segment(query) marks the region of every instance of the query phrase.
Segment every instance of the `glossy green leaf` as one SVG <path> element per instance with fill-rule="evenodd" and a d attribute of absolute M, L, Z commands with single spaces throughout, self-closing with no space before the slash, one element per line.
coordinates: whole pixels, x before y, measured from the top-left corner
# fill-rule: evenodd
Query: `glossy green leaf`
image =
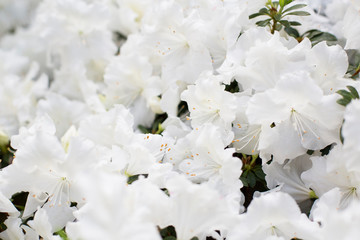
<path fill-rule="evenodd" d="M 256 22 L 256 25 L 261 26 L 259 27 L 264 27 L 270 24 L 271 19 L 269 19 L 265 20 Z"/>
<path fill-rule="evenodd" d="M 305 11 L 293 11 L 295 12 L 290 12 L 284 15 L 285 16 L 289 15 L 302 16 L 307 16 L 311 15 L 311 14 Z"/>
<path fill-rule="evenodd" d="M 345 90 L 339 90 L 335 93 L 341 94 L 340 95 L 347 99 L 352 99 L 352 97 L 351 93 Z"/>
<path fill-rule="evenodd" d="M 256 178 L 254 173 L 250 171 L 249 170 L 247 177 L 248 182 L 250 187 L 253 187 L 251 188 L 255 187 L 256 183 Z"/>
<path fill-rule="evenodd" d="M 289 22 L 291 26 L 299 26 L 302 24 L 296 21 L 291 21 Z"/>
<path fill-rule="evenodd" d="M 251 19 L 255 18 L 259 16 L 267 15 L 268 14 L 260 13 L 253 13 L 255 14 L 251 14 L 249 17 L 249 19 Z"/>
<path fill-rule="evenodd" d="M 351 86 L 347 86 L 347 88 L 348 88 L 350 92 L 353 97 L 353 98 L 358 99 L 360 98 L 358 92 L 355 88 Z"/>
<path fill-rule="evenodd" d="M 288 27 L 290 27 L 290 25 L 289 21 L 285 20 L 281 20 L 280 22 L 283 26 Z"/>
<path fill-rule="evenodd" d="M 269 15 L 270 14 L 268 9 L 266 8 L 261 8 L 259 11 L 259 13 L 264 13 L 262 14 Z"/>
<path fill-rule="evenodd" d="M 285 27 L 284 31 L 285 29 L 285 31 L 288 35 L 293 37 L 296 38 L 300 37 L 300 36 L 299 32 L 295 29 L 291 27 Z"/>
<path fill-rule="evenodd" d="M 285 5 L 285 0 L 279 0 L 279 5 L 282 7 L 286 6 Z"/>
<path fill-rule="evenodd" d="M 343 106 L 347 106 L 351 101 L 351 100 L 344 99 L 341 99 L 337 100 L 337 103 Z"/>
<path fill-rule="evenodd" d="M 298 4 L 296 5 L 295 5 L 284 10 L 283 13 L 284 13 L 298 9 L 308 6 L 305 4 Z"/>

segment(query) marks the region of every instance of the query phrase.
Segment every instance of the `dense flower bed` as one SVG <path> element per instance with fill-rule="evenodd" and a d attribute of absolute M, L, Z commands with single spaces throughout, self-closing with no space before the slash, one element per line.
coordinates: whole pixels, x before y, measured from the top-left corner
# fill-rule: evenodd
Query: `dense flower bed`
<path fill-rule="evenodd" d="M 360 101 L 359 97 L 360 45 L 360 0 L 111 0 L 0 0 L 0 240 L 61 239 L 104 240 L 135 239 L 195 240 L 210 239 L 242 240 L 271 239 L 358 239 L 360 235 Z"/>

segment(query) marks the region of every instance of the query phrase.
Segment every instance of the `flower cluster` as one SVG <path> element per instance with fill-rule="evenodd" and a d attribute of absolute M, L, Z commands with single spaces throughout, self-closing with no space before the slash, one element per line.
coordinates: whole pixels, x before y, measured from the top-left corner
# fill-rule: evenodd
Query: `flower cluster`
<path fill-rule="evenodd" d="M 0 239 L 8 240 L 115 239 L 183 240 L 292 239 L 357 239 L 359 235 L 360 213 L 360 96 L 360 0 L 354 0 L 96 0 L 0 0 Z"/>

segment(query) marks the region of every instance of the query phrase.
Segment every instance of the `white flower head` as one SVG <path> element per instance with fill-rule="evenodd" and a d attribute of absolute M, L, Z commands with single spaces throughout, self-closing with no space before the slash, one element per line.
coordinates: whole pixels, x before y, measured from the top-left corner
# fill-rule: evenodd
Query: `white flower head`
<path fill-rule="evenodd" d="M 183 92 L 181 96 L 181 99 L 187 102 L 188 106 L 190 112 L 191 124 L 194 128 L 202 125 L 205 123 L 211 123 L 218 126 L 229 130 L 231 128 L 231 124 L 235 119 L 236 102 L 236 98 L 229 92 L 225 91 L 225 86 L 220 83 L 216 78 L 210 76 L 204 75 L 200 78 L 199 78 L 195 84 L 188 86 L 188 89 Z"/>

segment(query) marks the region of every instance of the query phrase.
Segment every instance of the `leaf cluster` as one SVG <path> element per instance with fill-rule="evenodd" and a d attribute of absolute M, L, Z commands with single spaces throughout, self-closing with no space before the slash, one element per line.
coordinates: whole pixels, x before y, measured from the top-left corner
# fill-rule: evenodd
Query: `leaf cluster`
<path fill-rule="evenodd" d="M 349 60 L 349 66 L 347 72 L 347 74 L 349 74 L 351 78 L 356 79 L 358 76 L 359 78 L 360 70 L 360 52 L 355 50 L 349 50 L 347 51 Z"/>
<path fill-rule="evenodd" d="M 292 35 L 290 33 L 289 35 L 294 37 L 298 39 L 298 41 L 300 41 L 306 37 L 311 41 L 312 45 L 313 46 L 323 41 L 326 41 L 328 45 L 333 45 L 337 44 L 337 38 L 332 34 L 327 32 L 323 32 L 319 30 L 315 29 L 313 29 L 306 32 L 300 36 L 298 32 Z"/>
<path fill-rule="evenodd" d="M 248 19 L 252 19 L 261 16 L 265 16 L 269 18 L 256 22 L 257 25 L 263 27 L 269 26 L 272 34 L 276 31 L 279 31 L 284 28 L 285 32 L 286 32 L 290 35 L 295 30 L 292 26 L 300 26 L 301 23 L 294 21 L 290 21 L 284 20 L 284 17 L 292 15 L 297 16 L 307 16 L 311 14 L 309 12 L 298 10 L 308 5 L 305 4 L 298 4 L 291 6 L 287 6 L 294 0 L 281 0 L 272 2 L 272 0 L 270 0 L 266 3 L 265 7 L 260 9 L 259 12 L 250 15 Z"/>
<path fill-rule="evenodd" d="M 262 169 L 261 160 L 258 156 L 259 155 L 248 156 L 244 155 L 242 156 L 243 168 L 243 172 L 241 176 L 240 175 L 240 179 L 245 187 L 249 187 L 254 188 L 257 183 L 259 183 L 263 186 L 266 187 L 265 174 Z"/>
<path fill-rule="evenodd" d="M 347 89 L 350 91 L 344 90 L 340 90 L 335 93 L 337 93 L 343 97 L 336 102 L 341 105 L 346 107 L 353 99 L 359 99 L 359 95 L 357 91 L 354 87 L 350 86 L 347 86 Z"/>

